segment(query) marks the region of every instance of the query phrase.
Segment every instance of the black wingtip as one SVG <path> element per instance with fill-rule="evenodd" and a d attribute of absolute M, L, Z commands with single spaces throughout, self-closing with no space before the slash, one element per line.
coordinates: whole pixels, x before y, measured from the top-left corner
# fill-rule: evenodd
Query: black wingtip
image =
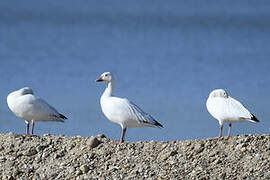
<path fill-rule="evenodd" d="M 255 121 L 256 122 L 260 122 L 254 114 L 252 114 L 252 116 L 251 120 Z"/>
<path fill-rule="evenodd" d="M 155 121 L 154 125 L 159 127 L 162 128 L 163 128 L 163 124 L 162 126 L 159 122 Z"/>
<path fill-rule="evenodd" d="M 60 118 L 65 119 L 67 119 L 67 117 L 66 117 L 62 114 L 59 113 L 60 117 Z"/>

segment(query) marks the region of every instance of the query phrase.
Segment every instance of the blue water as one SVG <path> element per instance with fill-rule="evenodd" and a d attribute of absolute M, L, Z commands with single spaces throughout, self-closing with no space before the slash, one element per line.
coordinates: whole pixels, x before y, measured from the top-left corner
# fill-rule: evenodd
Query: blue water
<path fill-rule="evenodd" d="M 205 103 L 209 93 L 216 88 L 225 88 L 230 95 L 241 102 L 260 119 L 260 123 L 253 123 L 249 122 L 232 124 L 232 135 L 251 133 L 256 134 L 269 133 L 270 121 L 270 84 L 269 80 L 270 74 L 270 1 L 236 1 L 230 0 L 218 1 L 190 1 L 183 3 L 177 0 L 173 1 L 102 1 L 74 0 L 60 1 L 11 0 L 0 2 L 0 133 L 12 132 L 21 134 L 25 132 L 25 122 L 15 117 L 9 110 L 6 103 L 6 97 L 10 92 L 25 86 L 32 87 L 36 95 L 40 96 L 69 118 L 65 123 L 47 122 L 38 122 L 35 127 L 35 133 L 41 135 L 46 133 L 57 134 L 89 136 L 104 133 L 108 138 L 116 139 L 120 138 L 120 126 L 109 122 L 102 113 L 99 103 L 99 99 L 106 85 L 94 81 L 103 71 L 111 71 L 115 76 L 115 95 L 128 98 L 155 117 L 164 127 L 163 129 L 153 128 L 136 128 L 127 130 L 127 141 L 152 140 L 177 140 L 213 137 L 218 136 L 218 121 L 209 115 L 205 107 Z M 223 134 L 227 133 L 226 127 Z"/>

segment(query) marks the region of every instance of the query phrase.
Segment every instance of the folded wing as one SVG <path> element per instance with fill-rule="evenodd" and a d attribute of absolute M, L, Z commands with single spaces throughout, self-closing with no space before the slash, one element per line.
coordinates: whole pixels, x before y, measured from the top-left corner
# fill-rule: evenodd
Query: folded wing
<path fill-rule="evenodd" d="M 207 106 L 208 110 L 212 116 L 213 115 L 216 119 L 223 120 L 231 120 L 236 121 L 247 120 L 251 120 L 252 122 L 253 116 L 239 101 L 238 101 L 231 97 L 227 98 L 215 97 L 217 98 L 212 98 L 207 102 Z"/>
<path fill-rule="evenodd" d="M 145 112 L 135 104 L 134 103 L 129 101 L 126 99 L 127 104 L 129 108 L 131 115 L 134 119 L 140 123 L 143 123 L 159 127 L 164 127 L 159 123 L 149 114 Z"/>
<path fill-rule="evenodd" d="M 28 119 L 33 119 L 37 121 L 57 121 L 64 122 L 64 119 L 67 119 L 64 115 L 60 114 L 56 109 L 47 103 L 47 102 L 40 98 L 32 96 L 33 95 L 24 95 L 29 97 L 24 97 L 24 103 L 21 104 L 24 104 L 24 111 L 26 116 L 28 116 Z"/>

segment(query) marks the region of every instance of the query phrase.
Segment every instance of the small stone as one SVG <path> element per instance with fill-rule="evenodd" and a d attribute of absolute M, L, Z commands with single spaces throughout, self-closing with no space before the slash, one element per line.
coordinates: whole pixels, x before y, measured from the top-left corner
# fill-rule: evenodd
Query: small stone
<path fill-rule="evenodd" d="M 90 149 L 92 149 L 98 146 L 101 142 L 95 137 L 91 136 L 89 140 L 87 142 L 89 150 Z"/>
<path fill-rule="evenodd" d="M 119 167 L 117 166 L 110 165 L 108 171 L 113 171 L 119 169 Z"/>
<path fill-rule="evenodd" d="M 242 147 L 240 150 L 241 152 L 245 152 L 246 151 L 246 147 Z"/>
<path fill-rule="evenodd" d="M 56 178 L 58 174 L 57 173 L 53 173 L 51 174 L 50 175 L 50 179 L 55 179 Z"/>
<path fill-rule="evenodd" d="M 77 170 L 73 167 L 69 168 L 69 173 L 73 173 Z"/>
<path fill-rule="evenodd" d="M 28 150 L 27 150 L 24 152 L 23 153 L 24 156 L 32 156 L 36 154 L 37 154 L 37 150 L 33 148 L 32 148 Z"/>
<path fill-rule="evenodd" d="M 124 165 L 125 168 L 131 168 L 131 165 L 129 164 Z"/>
<path fill-rule="evenodd" d="M 84 154 L 83 157 L 84 159 L 88 159 L 88 154 Z"/>
<path fill-rule="evenodd" d="M 249 136 L 245 138 L 244 141 L 245 142 L 250 142 L 251 140 L 251 138 Z"/>
<path fill-rule="evenodd" d="M 261 155 L 260 153 L 256 153 L 255 156 L 256 159 L 260 159 Z"/>
<path fill-rule="evenodd" d="M 216 164 L 220 164 L 222 161 L 219 159 L 215 159 L 217 160 L 213 163 Z"/>
<path fill-rule="evenodd" d="M 270 142 L 268 142 L 267 149 L 268 150 L 270 150 Z M 0 149 L 1 149 L 1 148 L 0 147 Z"/>
<path fill-rule="evenodd" d="M 0 156 L 0 162 L 3 162 L 7 160 L 5 156 Z"/>
<path fill-rule="evenodd" d="M 176 151 L 171 151 L 170 154 L 170 156 L 174 156 L 175 155 L 179 153 Z"/>
<path fill-rule="evenodd" d="M 65 151 L 63 151 L 65 150 L 61 151 L 54 155 L 54 157 L 55 159 L 60 158 L 64 156 L 65 156 Z"/>
<path fill-rule="evenodd" d="M 38 163 L 42 161 L 43 160 L 39 157 L 36 157 L 35 160 L 36 163 Z"/>
<path fill-rule="evenodd" d="M 83 171 L 81 172 L 85 174 L 86 173 L 89 171 L 89 167 L 87 165 L 84 165 L 80 166 L 80 170 Z"/>
<path fill-rule="evenodd" d="M 239 150 L 243 147 L 242 144 L 238 144 L 235 148 L 237 150 Z"/>
<path fill-rule="evenodd" d="M 76 176 L 78 176 L 82 174 L 82 171 L 81 170 L 77 170 L 75 173 Z"/>
<path fill-rule="evenodd" d="M 209 153 L 209 157 L 212 157 L 216 155 L 217 153 L 218 155 L 218 151 L 213 151 Z"/>
<path fill-rule="evenodd" d="M 95 137 L 100 138 L 102 139 L 107 137 L 103 134 L 100 134 Z"/>
<path fill-rule="evenodd" d="M 23 173 L 21 171 L 16 169 L 15 171 L 14 169 L 13 176 L 15 177 L 21 173 Z"/>
<path fill-rule="evenodd" d="M 165 149 L 167 146 L 167 144 L 163 144 L 162 147 L 162 149 Z"/>
<path fill-rule="evenodd" d="M 5 175 L 7 176 L 2 176 L 3 179 L 10 180 L 15 180 L 15 178 L 11 175 Z"/>
<path fill-rule="evenodd" d="M 177 163 L 177 162 L 173 160 L 171 160 L 167 162 L 171 165 L 173 165 Z"/>
<path fill-rule="evenodd" d="M 45 146 L 39 145 L 41 146 L 36 147 L 36 149 L 38 152 L 42 151 L 47 147 Z"/>
<path fill-rule="evenodd" d="M 204 145 L 202 144 L 196 144 L 194 148 L 194 150 L 197 154 L 202 152 L 204 149 Z"/>
<path fill-rule="evenodd" d="M 223 179 L 227 178 L 226 177 L 226 173 L 222 173 L 221 175 L 220 173 L 220 178 Z"/>

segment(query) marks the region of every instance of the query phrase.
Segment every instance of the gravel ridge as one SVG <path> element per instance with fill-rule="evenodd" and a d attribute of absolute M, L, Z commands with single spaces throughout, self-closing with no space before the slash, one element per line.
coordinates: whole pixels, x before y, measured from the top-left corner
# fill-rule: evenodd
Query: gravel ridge
<path fill-rule="evenodd" d="M 205 139 L 161 142 L 157 141 L 143 142 L 128 142 L 120 144 L 101 135 L 89 137 L 55 135 L 31 136 L 20 135 L 9 133 L 7 134 L 0 134 L 0 179 L 74 179 L 78 180 L 85 179 L 270 179 L 270 135 L 241 135 L 228 138 L 226 137 L 219 139 Z"/>

